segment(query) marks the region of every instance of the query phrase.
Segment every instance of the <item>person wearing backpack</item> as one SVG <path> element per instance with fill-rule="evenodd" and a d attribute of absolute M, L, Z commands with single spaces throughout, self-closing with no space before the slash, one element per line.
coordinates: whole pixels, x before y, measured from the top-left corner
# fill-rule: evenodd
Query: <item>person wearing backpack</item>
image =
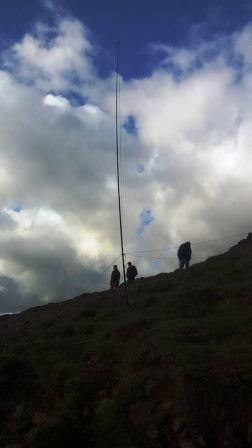
<path fill-rule="evenodd" d="M 110 287 L 112 289 L 117 289 L 119 287 L 120 279 L 120 273 L 116 264 L 115 266 L 114 264 L 113 269 L 113 270 L 111 274 Z"/>
<path fill-rule="evenodd" d="M 133 264 L 132 266 L 132 262 L 128 262 L 128 266 L 126 275 L 128 283 L 129 282 L 134 281 L 136 276 L 138 275 L 138 273 L 136 268 Z"/>
<path fill-rule="evenodd" d="M 187 270 L 189 268 L 189 264 L 191 259 L 192 252 L 191 248 L 191 244 L 190 242 L 186 242 L 182 244 L 181 244 L 178 250 L 177 257 L 178 255 L 179 263 L 179 269 L 183 270 L 184 266 Z"/>

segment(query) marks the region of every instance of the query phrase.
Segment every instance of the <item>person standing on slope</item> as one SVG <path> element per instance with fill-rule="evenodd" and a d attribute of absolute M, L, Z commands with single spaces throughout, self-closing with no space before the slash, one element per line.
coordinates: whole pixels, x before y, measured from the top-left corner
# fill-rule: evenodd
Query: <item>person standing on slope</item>
<path fill-rule="evenodd" d="M 130 262 L 128 262 L 128 266 L 126 275 L 128 283 L 129 282 L 131 282 L 135 280 L 135 278 L 138 274 L 136 267 Z"/>
<path fill-rule="evenodd" d="M 190 242 L 186 242 L 182 244 L 181 244 L 178 250 L 177 257 L 178 255 L 179 263 L 179 269 L 183 270 L 184 266 L 187 270 L 189 268 L 189 264 L 191 259 L 192 252 L 191 248 L 191 244 Z"/>
<path fill-rule="evenodd" d="M 118 288 L 119 287 L 120 277 L 120 273 L 116 264 L 115 266 L 114 264 L 113 269 L 113 270 L 111 274 L 110 286 L 113 290 Z"/>

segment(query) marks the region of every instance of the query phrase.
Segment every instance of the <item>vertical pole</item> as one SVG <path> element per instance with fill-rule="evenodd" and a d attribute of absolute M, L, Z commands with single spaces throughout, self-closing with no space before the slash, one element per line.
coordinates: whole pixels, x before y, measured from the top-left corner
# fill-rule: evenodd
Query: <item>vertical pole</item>
<path fill-rule="evenodd" d="M 118 120 L 118 98 L 119 76 L 119 41 L 118 39 L 117 47 L 117 51 L 116 72 L 116 150 L 117 172 L 117 181 L 118 201 L 119 223 L 120 231 L 121 251 L 123 271 L 124 283 L 124 287 L 126 302 L 127 305 L 128 303 L 128 295 L 126 278 L 125 271 L 125 259 L 123 239 L 122 219 L 121 212 L 121 202 L 120 181 L 120 177 L 119 154 L 119 143 Z"/>

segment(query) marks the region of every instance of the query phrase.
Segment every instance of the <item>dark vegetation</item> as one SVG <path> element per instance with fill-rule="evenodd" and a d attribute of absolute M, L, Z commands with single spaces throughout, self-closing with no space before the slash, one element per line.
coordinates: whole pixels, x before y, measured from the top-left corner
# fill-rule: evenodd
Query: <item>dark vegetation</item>
<path fill-rule="evenodd" d="M 188 272 L 174 272 L 136 281 L 130 288 L 128 307 L 124 304 L 123 289 L 84 295 L 69 301 L 31 309 L 16 316 L 3 316 L 0 320 L 0 448 L 8 448 L 173 448 L 247 448 L 252 446 L 252 244 L 250 240 L 244 240 L 227 253 L 191 267 Z"/>

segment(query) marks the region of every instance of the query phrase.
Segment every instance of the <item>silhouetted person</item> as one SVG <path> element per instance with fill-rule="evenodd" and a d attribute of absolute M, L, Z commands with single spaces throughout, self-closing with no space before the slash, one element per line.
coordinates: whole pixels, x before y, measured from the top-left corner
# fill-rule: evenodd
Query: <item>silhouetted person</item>
<path fill-rule="evenodd" d="M 111 289 L 117 289 L 119 287 L 120 277 L 120 273 L 116 264 L 115 266 L 114 264 L 113 268 L 113 272 L 112 270 L 110 284 Z"/>
<path fill-rule="evenodd" d="M 186 242 L 182 244 L 181 244 L 178 250 L 177 257 L 178 255 L 179 263 L 179 268 L 182 269 L 185 267 L 187 270 L 189 267 L 189 265 L 191 258 L 192 253 L 191 248 L 191 244 L 190 242 Z"/>
<path fill-rule="evenodd" d="M 127 281 L 130 282 L 135 280 L 135 278 L 138 274 L 136 267 L 130 262 L 128 262 L 128 266 L 126 276 L 127 277 Z"/>

